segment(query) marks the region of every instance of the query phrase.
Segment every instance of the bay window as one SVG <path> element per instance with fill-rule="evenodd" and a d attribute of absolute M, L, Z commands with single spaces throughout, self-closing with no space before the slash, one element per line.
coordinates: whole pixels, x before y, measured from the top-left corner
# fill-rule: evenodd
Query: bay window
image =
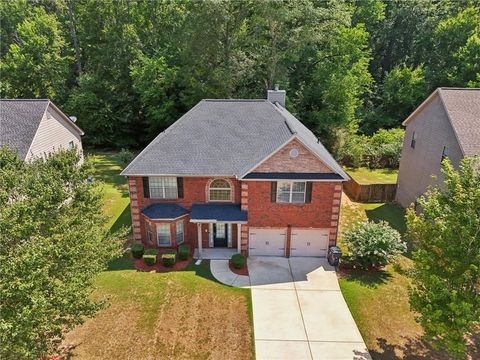
<path fill-rule="evenodd" d="M 171 245 L 171 241 L 170 224 L 158 224 L 156 225 L 157 231 L 157 240 L 158 246 L 169 246 Z"/>
<path fill-rule="evenodd" d="M 178 221 L 176 224 L 176 241 L 177 245 L 180 244 L 182 244 L 184 241 L 184 226 L 183 221 Z"/>

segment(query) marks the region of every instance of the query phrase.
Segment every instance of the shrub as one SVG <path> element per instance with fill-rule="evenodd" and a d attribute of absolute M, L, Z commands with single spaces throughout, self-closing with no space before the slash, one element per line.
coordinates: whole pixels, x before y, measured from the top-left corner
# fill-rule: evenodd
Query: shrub
<path fill-rule="evenodd" d="M 144 245 L 141 243 L 133 243 L 131 247 L 131 252 L 132 256 L 136 259 L 141 259 L 144 253 Z"/>
<path fill-rule="evenodd" d="M 406 251 L 406 245 L 401 239 L 399 232 L 389 226 L 386 222 L 382 221 L 378 223 L 366 221 L 367 222 L 358 222 L 350 229 L 345 232 L 344 241 L 348 249 L 348 254 L 354 263 L 359 266 L 366 268 L 373 266 L 383 266 L 389 263 L 394 257 L 403 253 Z"/>
<path fill-rule="evenodd" d="M 155 265 L 155 264 L 157 260 L 158 250 L 156 249 L 148 249 L 146 250 L 145 251 L 143 257 L 144 262 L 148 265 L 150 266 Z"/>
<path fill-rule="evenodd" d="M 117 155 L 118 160 L 122 163 L 123 166 L 127 165 L 133 160 L 134 156 L 134 154 L 130 151 L 128 149 L 122 148 L 118 154 Z"/>
<path fill-rule="evenodd" d="M 185 244 L 178 246 L 178 256 L 180 260 L 187 260 L 189 256 L 190 252 L 190 246 L 186 244 Z"/>
<path fill-rule="evenodd" d="M 344 166 L 359 167 L 364 166 L 371 169 L 382 168 L 398 168 L 403 142 L 404 130 L 400 129 L 393 129 L 387 130 L 381 129 L 370 137 L 362 135 L 351 134 L 347 135 L 339 145 L 335 155 Z"/>
<path fill-rule="evenodd" d="M 240 269 L 244 267 L 246 260 L 245 256 L 241 254 L 235 254 L 231 257 L 231 261 L 233 265 L 236 269 Z"/>
<path fill-rule="evenodd" d="M 165 251 L 161 256 L 163 265 L 167 267 L 172 267 L 174 266 L 176 262 L 176 258 L 177 254 L 175 250 L 169 250 Z"/>

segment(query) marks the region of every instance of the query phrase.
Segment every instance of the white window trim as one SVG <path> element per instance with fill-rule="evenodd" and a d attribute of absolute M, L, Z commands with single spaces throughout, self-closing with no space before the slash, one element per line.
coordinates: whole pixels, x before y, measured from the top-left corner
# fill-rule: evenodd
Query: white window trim
<path fill-rule="evenodd" d="M 208 191 L 208 202 L 232 202 L 233 186 L 228 180 L 224 179 L 223 179 L 218 178 L 214 179 L 209 183 L 207 193 Z M 228 200 L 212 200 L 211 197 L 211 190 L 226 190 L 230 191 L 230 195 Z M 229 185 L 229 187 L 227 188 L 212 188 L 211 185 L 217 180 L 222 180 L 226 181 Z"/>
<path fill-rule="evenodd" d="M 175 237 L 176 243 L 177 245 L 182 244 L 185 242 L 185 235 L 184 231 L 185 231 L 184 223 L 183 221 L 179 221 L 177 222 L 176 223 L 176 239 Z M 179 224 L 181 224 L 182 228 L 182 238 L 181 242 L 178 241 L 178 237 L 179 233 L 178 232 Z"/>
<path fill-rule="evenodd" d="M 276 200 L 277 203 L 290 204 L 305 204 L 307 183 L 306 181 L 277 181 L 277 185 Z M 301 193 L 298 191 L 293 191 L 293 184 L 295 183 L 304 183 L 303 200 L 302 202 L 294 202 L 292 201 L 293 197 L 293 193 Z M 279 184 L 281 183 L 288 183 L 290 184 L 289 193 L 289 201 L 280 201 L 279 198 Z"/>
<path fill-rule="evenodd" d="M 178 182 L 177 177 L 169 176 L 150 176 L 149 179 L 149 190 L 150 198 L 155 199 L 178 199 Z M 176 197 L 166 197 L 165 186 L 163 179 L 165 179 L 166 178 L 173 178 L 175 179 L 176 193 L 177 193 Z M 162 180 L 162 187 L 161 185 L 162 192 L 162 196 L 160 197 L 152 196 L 152 183 L 151 179 L 153 179 L 154 178 L 161 178 Z"/>
<path fill-rule="evenodd" d="M 161 224 L 156 224 L 156 229 L 157 245 L 160 247 L 170 247 L 172 244 L 171 228 L 169 223 L 159 223 Z M 161 244 L 159 243 L 158 232 L 159 227 L 163 225 L 168 225 L 169 233 L 169 243 L 167 244 Z"/>

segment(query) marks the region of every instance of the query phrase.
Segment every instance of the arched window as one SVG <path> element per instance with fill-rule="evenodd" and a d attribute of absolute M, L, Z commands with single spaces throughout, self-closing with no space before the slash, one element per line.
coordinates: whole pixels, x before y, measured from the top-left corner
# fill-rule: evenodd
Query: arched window
<path fill-rule="evenodd" d="M 227 181 L 223 179 L 217 179 L 213 181 L 212 181 L 209 188 L 209 200 L 212 201 L 231 201 L 231 187 L 228 181 Z"/>

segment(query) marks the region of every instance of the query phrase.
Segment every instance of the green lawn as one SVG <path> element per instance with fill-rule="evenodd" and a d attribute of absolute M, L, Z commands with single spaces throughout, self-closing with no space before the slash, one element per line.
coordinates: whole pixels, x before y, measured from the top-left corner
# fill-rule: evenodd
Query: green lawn
<path fill-rule="evenodd" d="M 414 314 L 410 309 L 408 299 L 408 288 L 411 282 L 407 275 L 412 267 L 412 263 L 407 252 L 406 256 L 400 256 L 397 262 L 387 266 L 382 272 L 351 270 L 341 272 L 340 285 L 342 292 L 370 352 L 374 359 L 449 359 L 444 353 L 433 350 L 423 336 L 423 330 L 415 321 Z M 352 202 L 344 195 L 341 212 L 339 244 L 345 251 L 345 247 L 342 243 L 342 233 L 350 227 L 356 221 L 369 219 L 374 221 L 385 220 L 403 235 L 405 231 L 404 209 L 392 204 L 368 204 Z"/>
<path fill-rule="evenodd" d="M 370 169 L 362 167 L 363 168 L 346 168 L 347 173 L 360 184 L 394 184 L 397 182 L 398 170 L 388 169 Z"/>
<path fill-rule="evenodd" d="M 95 179 L 103 181 L 103 190 L 105 194 L 105 200 L 104 211 L 108 218 L 107 227 L 115 230 L 122 226 L 131 226 L 131 217 L 129 203 L 129 195 L 125 177 L 120 175 L 122 168 L 120 161 L 116 158 L 116 154 L 112 152 L 96 152 L 90 155 L 93 162 L 95 171 L 93 175 Z"/>
<path fill-rule="evenodd" d="M 235 358 L 250 359 L 254 358 L 252 315 L 250 290 L 229 287 L 216 282 L 211 274 L 208 262 L 204 261 L 198 266 L 191 264 L 184 270 L 166 273 L 148 273 L 136 271 L 127 255 L 110 263 L 108 270 L 101 273 L 96 280 L 96 289 L 92 295 L 96 299 L 104 300 L 107 306 L 94 317 L 68 333 L 64 344 L 70 349 L 70 357 L 81 359 L 131 359 L 172 359 L 176 358 L 193 359 L 216 359 Z M 118 175 L 122 168 L 112 153 L 101 152 L 94 155 L 96 178 L 105 181 L 105 212 L 109 219 L 107 226 L 112 229 L 131 224 L 127 190 L 125 178 Z"/>

